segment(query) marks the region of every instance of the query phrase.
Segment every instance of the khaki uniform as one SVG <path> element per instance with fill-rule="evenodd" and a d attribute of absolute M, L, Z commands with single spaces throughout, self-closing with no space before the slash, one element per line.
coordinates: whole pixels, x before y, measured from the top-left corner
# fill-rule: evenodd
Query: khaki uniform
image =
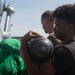
<path fill-rule="evenodd" d="M 53 44 L 55 46 L 62 43 L 60 40 L 55 37 L 54 33 L 51 34 L 47 37 Z"/>

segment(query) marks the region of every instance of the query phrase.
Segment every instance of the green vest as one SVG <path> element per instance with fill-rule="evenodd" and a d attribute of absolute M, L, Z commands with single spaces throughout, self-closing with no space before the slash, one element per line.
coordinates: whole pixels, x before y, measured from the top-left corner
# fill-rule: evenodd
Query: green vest
<path fill-rule="evenodd" d="M 6 39 L 0 42 L 0 75 L 24 75 L 28 75 L 27 72 L 24 62 L 23 58 L 19 56 L 20 48 L 21 44 L 19 43 L 21 42 L 16 39 Z M 27 74 L 25 74 L 25 73 L 26 73 Z"/>

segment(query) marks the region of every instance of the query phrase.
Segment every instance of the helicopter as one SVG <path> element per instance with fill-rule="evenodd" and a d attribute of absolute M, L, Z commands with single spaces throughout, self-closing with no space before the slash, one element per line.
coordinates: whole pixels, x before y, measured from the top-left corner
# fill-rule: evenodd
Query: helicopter
<path fill-rule="evenodd" d="M 6 5 L 6 0 L 5 0 L 3 4 L 2 5 L 2 1 L 0 0 L 0 41 L 5 40 L 3 39 L 11 38 L 11 35 L 10 28 L 12 24 L 11 23 L 11 17 L 15 12 L 14 8 L 9 4 Z M 1 25 L 2 16 L 5 11 L 6 13 L 5 21 L 4 30 L 2 32 Z"/>

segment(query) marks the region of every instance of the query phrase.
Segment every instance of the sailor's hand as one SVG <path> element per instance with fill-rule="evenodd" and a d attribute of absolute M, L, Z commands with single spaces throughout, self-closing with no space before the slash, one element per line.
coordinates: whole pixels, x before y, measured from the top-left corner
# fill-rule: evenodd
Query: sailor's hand
<path fill-rule="evenodd" d="M 28 47 L 30 43 L 31 40 L 38 37 L 43 37 L 41 35 L 33 31 L 30 31 L 28 32 L 22 37 L 21 42 L 21 46 L 20 55 L 23 56 L 25 50 L 25 54 L 28 50 Z"/>
<path fill-rule="evenodd" d="M 30 40 L 38 37 L 41 37 L 41 35 L 33 31 L 30 31 L 28 32 L 23 36 L 21 40 L 21 44 L 28 43 L 30 41 L 32 41 Z"/>

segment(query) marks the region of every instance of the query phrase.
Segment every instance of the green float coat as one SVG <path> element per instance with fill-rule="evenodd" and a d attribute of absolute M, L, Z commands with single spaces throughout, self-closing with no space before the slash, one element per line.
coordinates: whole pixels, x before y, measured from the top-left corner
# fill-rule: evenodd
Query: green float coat
<path fill-rule="evenodd" d="M 20 48 L 21 44 L 19 43 L 21 42 L 16 39 L 6 39 L 0 42 L 0 75 L 23 75 L 24 74 L 27 75 L 27 72 L 25 66 L 23 58 L 19 56 Z M 26 74 L 25 74 L 25 73 L 26 73 Z"/>

